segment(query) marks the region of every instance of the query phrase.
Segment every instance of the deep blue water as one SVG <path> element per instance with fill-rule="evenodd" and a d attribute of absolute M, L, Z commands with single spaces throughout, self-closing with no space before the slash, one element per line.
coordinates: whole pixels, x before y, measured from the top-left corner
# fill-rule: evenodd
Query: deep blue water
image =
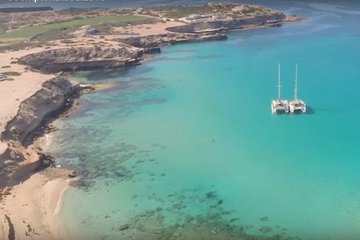
<path fill-rule="evenodd" d="M 70 190 L 66 195 L 61 216 L 72 239 L 145 239 L 168 239 L 162 229 L 170 229 L 183 235 L 170 235 L 175 239 L 201 239 L 205 231 L 216 232 L 220 238 L 241 228 L 249 235 L 270 237 L 278 235 L 303 239 L 360 239 L 360 169 L 358 141 L 359 137 L 360 77 L 359 65 L 360 53 L 358 19 L 360 12 L 358 5 L 347 3 L 343 6 L 330 4 L 295 2 L 270 2 L 280 6 L 285 12 L 309 16 L 307 21 L 256 31 L 230 33 L 228 41 L 178 45 L 164 48 L 162 53 L 143 65 L 125 70 L 78 75 L 77 79 L 95 82 L 117 82 L 123 87 L 83 96 L 84 110 L 64 122 L 64 127 L 58 132 L 51 150 L 59 163 L 76 167 L 85 177 L 81 185 Z M 270 100 L 276 97 L 277 62 L 282 62 L 283 95 L 291 100 L 293 92 L 294 66 L 299 63 L 299 94 L 308 103 L 310 112 L 300 115 L 271 115 Z M 192 224 L 202 230 L 190 233 L 188 226 Z M 120 227 L 129 224 L 125 231 Z"/>

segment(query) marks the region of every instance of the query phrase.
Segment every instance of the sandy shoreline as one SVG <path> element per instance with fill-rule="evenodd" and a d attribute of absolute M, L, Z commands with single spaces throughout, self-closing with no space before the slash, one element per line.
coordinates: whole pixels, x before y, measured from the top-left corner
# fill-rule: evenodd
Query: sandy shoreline
<path fill-rule="evenodd" d="M 65 178 L 49 178 L 44 172 L 40 172 L 33 175 L 26 181 L 13 187 L 10 191 L 9 195 L 4 196 L 0 203 L 0 239 L 23 239 L 27 236 L 36 236 L 36 239 L 51 239 L 46 233 L 50 229 L 57 225 L 57 221 L 55 217 L 45 218 L 45 216 L 52 212 L 55 205 L 59 199 L 59 192 L 68 187 L 68 184 Z M 0 132 L 4 131 L 5 124 L 16 115 L 21 102 L 28 98 L 41 88 L 42 83 L 54 77 L 54 75 L 40 73 L 27 70 L 25 66 L 11 63 L 14 59 L 30 53 L 42 51 L 42 48 L 31 49 L 5 53 L 0 53 L 0 67 L 8 66 L 0 72 L 8 71 L 21 73 L 19 76 L 13 76 L 11 81 L 6 81 L 0 82 L 0 100 L 3 104 L 0 105 Z M 0 142 L 0 144 L 6 146 L 6 144 Z M 37 221 L 34 219 L 40 219 L 43 221 Z"/>
<path fill-rule="evenodd" d="M 32 237 L 38 239 L 68 239 L 64 233 L 65 233 L 58 215 L 61 205 L 62 198 L 69 185 L 70 181 L 67 177 L 69 170 L 50 168 L 33 175 L 26 181 L 14 187 L 11 191 L 11 195 L 6 196 L 1 203 L 1 214 L 8 217 L 9 220 L 1 219 L 0 239 L 8 239 L 8 230 L 13 224 L 15 235 L 15 239 L 23 239 Z"/>
<path fill-rule="evenodd" d="M 18 64 L 10 64 L 14 59 L 29 54 L 43 50 L 45 48 L 37 48 L 29 50 L 23 50 L 5 53 L 0 53 L 0 67 L 10 66 L 6 68 L 2 68 L 0 72 L 17 72 L 21 74 L 18 76 L 12 76 L 13 81 L 6 81 L 0 82 L 0 102 L 4 104 L 0 104 L 0 132 L 4 131 L 4 128 L 7 122 L 15 116 L 19 107 L 20 103 L 32 95 L 41 88 L 41 84 L 46 81 L 54 77 L 54 75 L 44 74 L 27 70 L 25 66 Z"/>
<path fill-rule="evenodd" d="M 62 199 L 66 191 L 69 187 L 69 174 L 71 170 L 59 168 L 49 168 L 34 174 L 25 181 L 13 187 L 0 201 L 0 239 L 24 239 L 28 238 L 45 239 L 68 239 L 58 214 L 61 211 Z M 48 80 L 54 78 L 55 74 L 46 74 L 33 71 L 25 66 L 14 62 L 14 60 L 26 55 L 46 50 L 44 47 L 0 53 L 0 72 L 16 72 L 20 74 L 12 77 L 12 81 L 0 81 L 0 102 L 4 103 L 0 105 L 0 132 L 3 132 L 8 121 L 12 119 L 16 114 L 22 101 L 28 98 L 41 89 L 41 85 Z M 158 23 L 151 25 L 146 24 L 132 27 L 119 28 L 118 31 L 127 31 L 134 36 L 166 33 L 165 27 L 181 25 L 178 23 Z M 42 148 L 46 153 L 46 148 L 51 144 L 52 134 L 46 134 L 35 142 L 38 142 L 29 148 Z M 0 155 L 6 150 L 7 144 L 0 141 Z M 79 37 L 77 42 L 87 42 L 87 37 Z M 53 49 L 67 47 L 59 43 Z M 99 90 L 109 88 L 109 86 L 98 86 Z M 102 40 L 94 37 L 95 43 Z M 33 162 L 25 161 L 24 166 Z"/>
<path fill-rule="evenodd" d="M 34 174 L 25 181 L 13 187 L 10 191 L 6 190 L 6 194 L 0 200 L 0 239 L 23 239 L 28 237 L 32 237 L 38 239 L 68 239 L 64 233 L 59 217 L 57 215 L 60 211 L 62 198 L 66 190 L 69 186 L 69 175 L 71 170 L 59 168 L 50 168 Z M 4 131 L 6 125 L 17 113 L 21 103 L 41 89 L 43 83 L 55 77 L 55 74 L 46 74 L 34 71 L 23 65 L 16 63 L 16 59 L 26 55 L 46 50 L 44 47 L 0 53 L 0 73 L 9 72 L 16 72 L 18 75 L 11 76 L 11 80 L 0 81 L 0 123 L 0 132 Z M 37 139 L 36 143 L 22 150 L 29 156 L 19 167 L 24 169 L 24 173 L 28 174 L 31 172 L 30 165 L 36 166 L 38 159 L 36 155 L 36 149 L 42 149 L 42 152 L 46 152 L 46 148 L 51 144 L 52 134 L 46 134 L 42 138 Z M 9 144 L 0 141 L 0 154 L 4 153 Z M 52 49 L 65 48 L 65 45 L 59 43 Z M 86 42 L 87 38 L 78 38 L 79 42 Z M 99 89 L 105 89 L 109 87 L 103 84 Z M 95 43 L 102 40 L 95 38 Z"/>
<path fill-rule="evenodd" d="M 58 214 L 60 210 L 61 202 L 62 197 L 69 186 L 69 175 L 72 170 L 53 168 L 49 168 L 34 174 L 25 181 L 10 188 L 6 192 L 0 199 L 0 239 L 24 239 L 28 238 L 43 239 L 69 239 L 64 234 Z M 12 81 L 0 81 L 0 108 L 0 132 L 3 132 L 7 122 L 13 118 L 17 113 L 21 102 L 28 98 L 43 87 L 41 84 L 56 76 L 52 74 L 44 74 L 39 72 L 35 72 L 22 65 L 12 62 L 16 59 L 22 56 L 33 53 L 43 51 L 45 48 L 34 48 L 16 51 L 0 53 L 0 72 L 18 72 L 19 76 L 12 76 Z M 22 168 L 24 173 L 28 174 L 39 159 L 34 149 L 38 148 L 45 149 L 51 142 L 52 136 L 48 134 L 37 140 L 36 144 L 22 150 L 27 153 L 27 159 L 19 165 L 19 169 Z M 9 144 L 0 141 L 0 154 L 4 153 Z"/>

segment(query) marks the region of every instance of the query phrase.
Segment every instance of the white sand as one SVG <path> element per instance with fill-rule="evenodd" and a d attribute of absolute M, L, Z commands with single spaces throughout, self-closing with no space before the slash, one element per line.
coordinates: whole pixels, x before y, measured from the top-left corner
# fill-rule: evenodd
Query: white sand
<path fill-rule="evenodd" d="M 1 203 L 0 217 L 5 214 L 10 218 L 15 230 L 15 239 L 25 239 L 27 235 L 31 239 L 47 240 L 50 239 L 67 239 L 61 226 L 61 222 L 57 215 L 59 211 L 61 196 L 68 187 L 69 185 L 68 180 L 61 178 L 57 178 L 51 181 L 47 176 L 42 173 L 36 173 L 23 183 L 14 187 L 11 192 Z M 8 223 L 5 221 L 0 221 L 0 239 L 8 239 Z"/>
<path fill-rule="evenodd" d="M 11 76 L 15 81 L 4 81 L 0 82 L 0 132 L 3 131 L 7 121 L 8 121 L 15 116 L 18 110 L 20 103 L 32 95 L 41 88 L 41 84 L 47 80 L 51 79 L 54 75 L 43 74 L 26 70 L 24 65 L 16 64 L 11 64 L 9 63 L 15 59 L 28 54 L 37 52 L 43 50 L 43 48 L 33 48 L 35 49 L 17 51 L 5 53 L 0 53 L 0 73 L 14 71 L 22 74 L 19 76 Z M 1 68 L 4 66 L 12 66 L 9 68 Z"/>
<path fill-rule="evenodd" d="M 156 35 L 169 33 L 171 33 L 165 29 L 169 27 L 181 26 L 185 24 L 186 23 L 176 21 L 172 22 L 170 21 L 168 22 L 160 22 L 152 24 L 145 24 L 130 26 L 125 26 L 117 27 L 113 28 L 118 34 L 132 36 L 141 36 Z M 120 36 L 123 37 L 125 36 Z"/>
<path fill-rule="evenodd" d="M 37 239 L 62 239 L 58 233 L 59 223 L 58 219 L 52 214 L 56 208 L 60 196 L 60 192 L 68 186 L 67 181 L 62 178 L 49 181 L 49 178 L 39 172 L 23 183 L 14 187 L 10 195 L 6 196 L 0 203 L 0 239 L 8 239 L 9 229 L 9 223 L 5 217 L 5 213 L 9 218 L 14 227 L 16 239 L 24 239 L 26 233 Z M 16 115 L 21 102 L 28 98 L 41 88 L 41 84 L 55 76 L 50 74 L 44 74 L 27 70 L 25 66 L 18 64 L 10 64 L 10 62 L 22 56 L 44 50 L 44 48 L 35 48 L 5 53 L 0 53 L 0 73 L 7 72 L 17 72 L 21 74 L 20 76 L 9 76 L 14 81 L 0 81 L 0 132 L 4 131 L 6 123 Z M 28 152 L 27 156 L 30 156 L 20 165 L 24 166 L 38 160 L 37 155 L 33 150 L 24 148 L 19 151 Z M 0 142 L 0 153 L 4 152 L 8 144 Z M 5 68 L 2 66 L 11 66 Z"/>

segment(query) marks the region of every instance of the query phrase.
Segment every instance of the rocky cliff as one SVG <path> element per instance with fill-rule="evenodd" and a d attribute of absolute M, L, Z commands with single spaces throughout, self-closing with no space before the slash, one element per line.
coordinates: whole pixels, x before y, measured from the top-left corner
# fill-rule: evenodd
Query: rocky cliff
<path fill-rule="evenodd" d="M 147 52 L 155 48 L 159 48 L 160 46 L 179 43 L 190 42 L 208 41 L 213 40 L 227 40 L 227 35 L 217 33 L 213 34 L 207 34 L 173 33 L 167 33 L 169 34 L 152 35 L 148 36 L 136 37 L 132 37 L 119 39 L 119 41 L 123 42 L 132 46 L 140 48 L 144 48 L 144 51 Z"/>
<path fill-rule="evenodd" d="M 47 128 L 48 123 L 72 106 L 73 100 L 80 95 L 81 87 L 73 84 L 67 80 L 62 78 L 56 78 L 46 81 L 40 90 L 21 103 L 17 115 L 6 124 L 5 131 L 1 133 L 0 172 L 0 201 L 2 196 L 9 194 L 10 187 L 23 181 L 32 175 L 34 171 L 38 171 L 45 167 L 50 166 L 53 162 L 52 157 L 42 154 L 41 150 L 28 145 L 32 143 L 36 136 L 41 135 Z"/>
<path fill-rule="evenodd" d="M 47 73 L 51 73 L 63 71 L 90 70 L 101 68 L 108 68 L 126 66 L 134 64 L 140 61 L 140 58 L 143 53 L 143 50 L 124 47 L 86 47 L 73 47 L 71 48 L 64 48 L 49 50 L 27 55 L 20 58 L 18 61 L 21 64 L 27 65 L 34 69 Z"/>
<path fill-rule="evenodd" d="M 78 97 L 80 93 L 80 88 L 78 85 L 74 85 L 66 79 L 60 78 L 55 78 L 45 82 L 42 86 L 42 88 L 29 98 L 21 103 L 17 115 L 7 123 L 5 130 L 1 135 L 1 139 L 4 141 L 13 141 L 22 143 L 24 145 L 30 144 L 38 131 L 43 129 L 46 124 L 52 119 L 58 116 L 62 112 L 71 107 L 74 98 Z"/>
<path fill-rule="evenodd" d="M 287 17 L 284 13 L 277 13 L 261 16 L 251 17 L 240 19 L 227 20 L 219 21 L 210 21 L 194 23 L 190 23 L 182 26 L 172 27 L 167 28 L 168 31 L 180 33 L 193 33 L 212 32 L 216 32 L 220 31 L 229 30 L 242 29 L 248 26 L 253 26 L 274 25 L 278 25 L 285 21 Z"/>

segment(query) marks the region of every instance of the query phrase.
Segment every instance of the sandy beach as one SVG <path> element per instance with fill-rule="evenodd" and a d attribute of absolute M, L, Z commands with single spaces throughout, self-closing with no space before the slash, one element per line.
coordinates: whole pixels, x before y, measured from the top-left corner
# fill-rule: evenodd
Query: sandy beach
<path fill-rule="evenodd" d="M 41 88 L 41 84 L 51 78 L 55 76 L 53 75 L 43 74 L 38 72 L 34 72 L 26 69 L 26 66 L 18 64 L 10 64 L 15 59 L 25 55 L 41 51 L 45 48 L 34 48 L 34 49 L 15 51 L 14 52 L 0 53 L 0 62 L 1 72 L 16 72 L 21 74 L 18 76 L 11 76 L 12 81 L 4 81 L 0 82 L 0 102 L 3 104 L 0 104 L 0 132 L 3 131 L 7 121 L 8 121 L 16 115 L 18 109 L 21 102 L 29 97 Z"/>
<path fill-rule="evenodd" d="M 172 27 L 175 27 L 185 25 L 183 22 L 175 21 L 171 21 L 173 22 L 161 22 L 150 24 L 142 24 L 133 26 L 117 27 L 114 28 L 114 31 L 123 36 L 142 36 L 157 35 L 169 33 L 171 32 L 165 29 L 167 28 Z"/>
<path fill-rule="evenodd" d="M 40 239 L 67 239 L 59 234 L 65 231 L 59 231 L 60 227 L 60 223 L 55 213 L 59 211 L 59 203 L 61 195 L 66 190 L 69 185 L 67 180 L 70 170 L 49 168 L 33 175 L 25 181 L 7 190 L 0 201 L 0 239 L 25 239 L 26 237 Z M 4 131 L 7 122 L 13 118 L 17 113 L 20 103 L 31 96 L 36 92 L 41 89 L 41 84 L 55 76 L 52 74 L 45 74 L 38 72 L 28 70 L 26 66 L 12 62 L 21 56 L 45 50 L 43 48 L 35 48 L 17 51 L 0 53 L 0 72 L 15 72 L 20 75 L 11 76 L 11 80 L 0 81 L 0 132 Z M 27 153 L 27 159 L 19 166 L 19 170 L 23 165 L 24 169 L 38 160 L 38 156 L 34 151 L 34 145 L 22 150 Z M 8 144 L 0 141 L 0 153 L 5 152 Z"/>
<path fill-rule="evenodd" d="M 10 239 L 11 228 L 13 228 L 13 233 L 16 239 L 25 239 L 26 237 L 40 239 L 67 239 L 61 227 L 61 222 L 57 217 L 61 204 L 61 198 L 69 185 L 69 181 L 67 176 L 69 171 L 62 169 L 50 168 L 33 175 L 26 181 L 14 187 L 11 191 L 11 195 L 6 196 L 1 203 L 1 215 L 3 216 L 1 220 L 0 239 Z M 38 222 L 33 220 L 38 218 Z"/>
<path fill-rule="evenodd" d="M 25 181 L 13 187 L 3 198 L 0 202 L 0 215 L 1 219 L 0 224 L 0 239 L 23 239 L 27 238 L 46 239 L 66 239 L 63 234 L 64 232 L 61 228 L 61 223 L 56 215 L 60 211 L 61 203 L 60 205 L 61 196 L 69 186 L 68 179 L 69 170 L 51 168 L 35 174 Z M 0 81 L 0 132 L 4 131 L 7 122 L 15 116 L 19 108 L 21 102 L 28 98 L 41 89 L 41 84 L 56 76 L 52 74 L 46 74 L 30 70 L 26 66 L 18 64 L 14 61 L 19 58 L 26 55 L 47 50 L 43 47 L 0 53 L 0 73 L 11 72 L 15 72 L 20 75 L 11 76 L 11 80 Z M 150 25 L 145 24 L 129 27 L 131 29 L 118 28 L 119 34 L 111 37 L 116 38 L 123 34 L 123 31 L 128 31 L 133 35 L 147 35 L 160 34 L 166 32 L 165 28 L 171 26 L 176 26 L 180 23 L 158 23 Z M 81 42 L 86 43 L 90 39 L 94 40 L 88 44 L 91 45 L 102 40 L 95 36 L 93 37 L 79 37 L 76 42 Z M 7 144 L 0 141 L 0 153 L 2 153 L 7 149 Z M 68 47 L 66 45 L 58 42 L 52 49 Z M 29 158 L 24 163 L 24 165 L 33 163 L 34 159 Z M 30 151 L 35 146 L 30 146 L 29 149 L 24 149 L 24 151 Z M 110 44 L 113 40 L 109 37 Z"/>
<path fill-rule="evenodd" d="M 68 181 L 68 175 L 70 170 L 50 168 L 34 174 L 30 178 L 9 190 L 0 202 L 0 215 L 1 219 L 0 224 L 0 239 L 22 239 L 26 238 L 47 239 L 66 239 L 63 234 L 64 232 L 61 227 L 61 223 L 56 215 L 60 210 L 61 206 L 60 202 L 61 196 L 69 186 Z M 19 74 L 12 76 L 10 80 L 0 81 L 0 123 L 0 132 L 4 131 L 7 122 L 13 118 L 16 114 L 22 101 L 28 98 L 41 89 L 41 84 L 56 76 L 33 71 L 25 66 L 16 63 L 16 59 L 29 54 L 40 52 L 46 50 L 44 47 L 7 52 L 0 54 L 0 72 L 15 72 Z M 131 29 L 132 35 L 140 35 L 158 34 L 165 31 L 164 29 L 170 25 L 166 24 L 156 24 L 154 25 L 144 25 L 136 26 L 134 30 Z M 22 164 L 25 167 L 39 160 L 32 149 L 39 147 L 39 143 L 22 150 L 29 156 Z M 6 150 L 8 144 L 0 141 L 0 155 Z M 42 148 L 49 144 L 49 140 L 40 139 L 39 141 Z M 68 47 L 66 45 L 59 42 L 52 49 Z M 78 37 L 78 42 L 87 42 L 88 38 L 84 37 Z M 102 40 L 95 37 L 93 37 L 94 42 L 88 43 L 91 45 Z M 100 91 L 105 87 L 99 86 Z"/>

